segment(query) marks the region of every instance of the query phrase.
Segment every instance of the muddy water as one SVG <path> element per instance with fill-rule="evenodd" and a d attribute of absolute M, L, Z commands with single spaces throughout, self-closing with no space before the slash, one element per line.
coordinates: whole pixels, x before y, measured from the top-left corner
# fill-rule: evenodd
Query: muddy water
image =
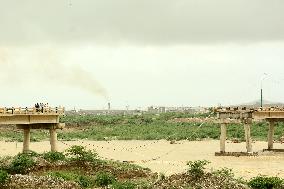
<path fill-rule="evenodd" d="M 260 155 L 255 157 L 218 157 L 214 156 L 214 152 L 219 151 L 219 141 L 215 140 L 205 141 L 181 141 L 171 145 L 169 141 L 160 140 L 160 141 L 108 141 L 80 141 L 58 142 L 59 150 L 62 151 L 72 145 L 83 145 L 90 149 L 95 149 L 101 157 L 109 159 L 132 162 L 142 166 L 150 168 L 153 172 L 162 172 L 168 175 L 185 171 L 187 167 L 185 162 L 193 160 L 201 160 L 205 159 L 211 162 L 207 169 L 216 169 L 222 167 L 232 168 L 237 176 L 248 178 L 253 177 L 259 174 L 284 177 L 284 153 L 260 153 Z M 0 141 L 0 155 L 15 155 L 22 151 L 22 143 Z M 31 143 L 31 150 L 41 153 L 50 149 L 49 141 L 44 141 L 42 142 L 35 142 Z M 226 147 L 227 151 L 245 151 L 245 143 L 226 143 Z M 262 151 L 262 149 L 267 148 L 267 142 L 255 142 L 253 145 L 253 151 Z M 273 147 L 284 149 L 284 144 L 275 143 Z"/>

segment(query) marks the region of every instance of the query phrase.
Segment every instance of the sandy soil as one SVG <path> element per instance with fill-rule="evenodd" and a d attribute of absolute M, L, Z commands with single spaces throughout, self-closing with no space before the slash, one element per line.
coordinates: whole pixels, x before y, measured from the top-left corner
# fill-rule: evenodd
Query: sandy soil
<path fill-rule="evenodd" d="M 284 178 L 284 153 L 277 153 L 265 152 L 255 157 L 215 157 L 214 153 L 219 150 L 219 141 L 214 140 L 206 141 L 180 141 L 175 144 L 170 144 L 170 142 L 162 140 L 158 141 L 137 141 L 82 141 L 58 142 L 59 151 L 62 151 L 72 145 L 83 145 L 90 149 L 95 149 L 101 157 L 109 159 L 132 162 L 141 166 L 150 168 L 153 172 L 161 172 L 167 175 L 185 171 L 187 167 L 185 162 L 192 160 L 201 160 L 205 159 L 210 161 L 212 163 L 207 167 L 210 169 L 216 169 L 222 167 L 232 168 L 237 176 L 248 178 L 253 177 L 259 174 L 274 176 L 278 176 Z M 8 142 L 0 141 L 0 155 L 15 155 L 22 151 L 22 143 L 16 142 Z M 35 142 L 31 143 L 31 150 L 41 153 L 50 149 L 50 146 L 48 140 L 43 142 Z M 245 143 L 231 143 L 227 142 L 226 147 L 227 151 L 245 151 Z M 261 152 L 263 148 L 267 148 L 267 142 L 255 142 L 253 145 L 253 150 Z M 284 148 L 284 144 L 275 143 L 274 148 Z"/>

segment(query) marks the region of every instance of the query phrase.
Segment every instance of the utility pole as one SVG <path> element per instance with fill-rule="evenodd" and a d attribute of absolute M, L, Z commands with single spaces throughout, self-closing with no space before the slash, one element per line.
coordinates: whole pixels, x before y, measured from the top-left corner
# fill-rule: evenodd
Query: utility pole
<path fill-rule="evenodd" d="M 260 103 L 262 109 L 263 107 L 263 89 L 261 87 L 261 102 Z"/>
<path fill-rule="evenodd" d="M 261 80 L 261 97 L 260 98 L 261 102 L 260 103 L 262 109 L 263 107 L 263 81 L 268 74 L 267 73 L 263 73 Z"/>

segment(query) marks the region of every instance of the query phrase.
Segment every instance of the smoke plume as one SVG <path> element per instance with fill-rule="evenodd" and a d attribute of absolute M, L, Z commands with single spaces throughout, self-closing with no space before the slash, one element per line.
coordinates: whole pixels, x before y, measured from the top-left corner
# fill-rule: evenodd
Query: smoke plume
<path fill-rule="evenodd" d="M 56 86 L 60 85 L 63 86 L 67 86 L 88 92 L 94 95 L 99 95 L 107 99 L 109 98 L 105 89 L 95 78 L 92 73 L 87 71 L 81 67 L 81 64 L 75 64 L 77 65 L 69 64 L 69 65 L 61 63 L 65 57 L 61 56 L 60 53 L 52 48 L 37 48 L 33 49 L 30 49 L 29 52 L 19 52 L 24 49 L 14 49 L 6 50 L 0 49 L 0 65 L 3 69 L 0 69 L 0 73 L 2 76 L 2 84 L 9 83 L 11 76 L 21 76 L 26 75 L 23 77 L 13 77 L 13 82 L 20 85 L 24 83 L 29 81 L 36 82 L 36 85 L 39 86 L 46 84 L 50 84 Z"/>

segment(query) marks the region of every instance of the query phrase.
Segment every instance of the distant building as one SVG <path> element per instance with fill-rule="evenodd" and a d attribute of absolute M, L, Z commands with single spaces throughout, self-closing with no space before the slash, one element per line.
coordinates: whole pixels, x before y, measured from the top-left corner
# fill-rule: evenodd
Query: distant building
<path fill-rule="evenodd" d="M 151 113 L 157 113 L 155 114 L 170 112 L 175 112 L 192 113 L 207 113 L 209 111 L 208 108 L 200 107 L 172 107 L 156 106 L 150 106 L 149 108 L 148 106 L 148 111 L 146 112 Z"/>
<path fill-rule="evenodd" d="M 152 106 L 148 107 L 148 112 L 151 113 L 165 113 L 166 111 L 166 107 L 157 107 Z"/>
<path fill-rule="evenodd" d="M 66 115 L 139 115 L 143 114 L 143 111 L 139 110 L 108 110 L 110 109 L 104 110 L 85 110 L 81 109 L 78 111 L 73 111 L 75 110 L 67 111 L 66 110 Z"/>

